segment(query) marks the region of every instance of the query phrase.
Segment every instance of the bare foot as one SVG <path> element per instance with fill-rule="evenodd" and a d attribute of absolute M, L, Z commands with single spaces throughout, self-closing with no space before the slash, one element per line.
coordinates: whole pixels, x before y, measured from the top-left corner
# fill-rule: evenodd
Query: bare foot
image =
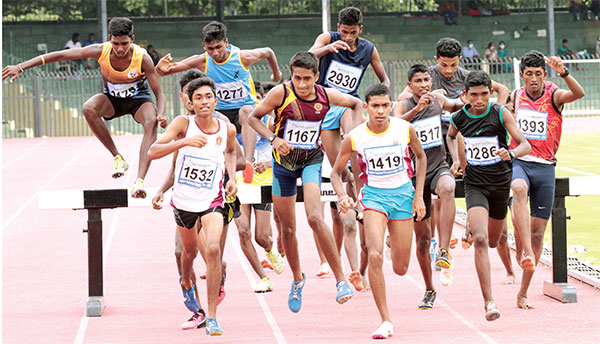
<path fill-rule="evenodd" d="M 525 256 L 520 262 L 520 265 L 523 270 L 531 273 L 535 271 L 535 264 L 533 258 L 529 256 Z"/>
<path fill-rule="evenodd" d="M 514 284 L 516 279 L 514 274 L 509 274 L 507 273 L 505 280 L 504 278 L 503 284 L 509 285 Z"/>
<path fill-rule="evenodd" d="M 533 307 L 529 302 L 527 297 L 525 296 L 518 295 L 517 298 L 517 304 L 518 308 L 525 309 L 533 309 Z"/>
<path fill-rule="evenodd" d="M 362 274 L 363 290 L 361 291 L 366 292 L 371 291 L 371 288 L 366 275 L 367 274 L 363 275 Z"/>

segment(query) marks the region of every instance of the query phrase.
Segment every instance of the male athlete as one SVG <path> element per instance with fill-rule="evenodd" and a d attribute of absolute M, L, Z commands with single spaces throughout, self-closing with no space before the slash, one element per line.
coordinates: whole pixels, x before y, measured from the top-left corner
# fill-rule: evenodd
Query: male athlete
<path fill-rule="evenodd" d="M 114 157 L 115 166 L 112 172 L 112 178 L 122 177 L 128 168 L 128 164 L 119 152 L 103 120 L 110 120 L 130 113 L 136 121 L 144 127 L 144 134 L 140 148 L 137 180 L 132 189 L 132 197 L 145 198 L 144 180 L 150 165 L 147 153 L 151 145 L 157 139 L 157 122 L 164 128 L 169 121 L 164 115 L 166 103 L 151 57 L 144 50 L 134 43 L 133 24 L 129 18 L 115 17 L 108 23 L 109 41 L 102 44 L 93 44 L 85 47 L 58 51 L 44 54 L 14 66 L 8 66 L 3 69 L 2 78 L 12 77 L 11 81 L 15 80 L 24 70 L 48 63 L 60 61 L 92 58 L 97 60 L 101 68 L 104 88 L 104 92 L 93 96 L 83 104 L 82 110 L 90 128 L 95 135 Z M 157 98 L 156 106 L 150 94 L 148 84 Z"/>

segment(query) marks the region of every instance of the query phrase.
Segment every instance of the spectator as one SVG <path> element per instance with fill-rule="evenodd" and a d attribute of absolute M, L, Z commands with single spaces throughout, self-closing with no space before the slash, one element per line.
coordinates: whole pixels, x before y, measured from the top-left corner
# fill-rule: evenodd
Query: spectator
<path fill-rule="evenodd" d="M 443 16 L 445 24 L 448 25 L 457 25 L 457 23 L 456 19 L 458 15 L 458 13 L 454 7 L 454 1 L 452 0 L 447 0 L 441 5 L 439 9 L 439 13 Z"/>
<path fill-rule="evenodd" d="M 499 58 L 498 60 L 498 55 L 497 51 L 493 42 L 490 42 L 487 47 L 485 51 L 485 57 L 489 63 L 490 65 L 490 73 L 497 73 L 499 69 L 498 66 Z"/>
<path fill-rule="evenodd" d="M 585 3 L 585 0 L 571 0 L 569 4 L 569 12 L 572 13 L 574 22 L 575 21 L 582 20 L 587 20 L 587 11 L 588 9 Z"/>
<path fill-rule="evenodd" d="M 562 45 L 557 49 L 557 55 L 563 59 L 576 59 L 578 56 L 570 49 L 569 44 L 567 39 L 563 39 L 562 41 Z M 580 69 L 578 65 L 579 64 L 574 64 L 575 68 L 579 71 Z"/>
<path fill-rule="evenodd" d="M 600 18 L 600 0 L 592 0 L 591 3 L 590 7 L 590 11 L 593 13 L 593 17 L 591 19 L 599 20 Z"/>
<path fill-rule="evenodd" d="M 94 33 L 90 33 L 87 40 L 84 42 L 83 47 L 85 47 L 92 44 L 96 44 L 98 43 L 95 38 L 95 34 Z"/>
<path fill-rule="evenodd" d="M 501 62 L 502 66 L 502 72 L 505 73 L 509 72 L 508 73 L 512 72 L 512 64 L 509 58 L 508 57 L 508 51 L 506 50 L 506 46 L 504 41 L 500 41 L 499 43 L 498 50 L 498 57 Z"/>
<path fill-rule="evenodd" d="M 462 56 L 465 60 L 465 68 L 469 70 L 474 69 L 479 69 L 479 55 L 476 49 L 473 44 L 473 40 L 468 40 L 466 45 L 462 48 Z"/>
<path fill-rule="evenodd" d="M 146 49 L 148 53 L 152 59 L 155 66 L 157 65 L 160 60 L 163 56 L 155 50 L 153 46 L 152 45 L 148 45 L 148 46 Z"/>
<path fill-rule="evenodd" d="M 72 38 L 71 40 L 67 41 L 64 47 L 65 48 L 71 49 L 76 48 L 80 48 L 82 47 L 80 42 L 79 39 L 79 33 L 73 33 Z"/>

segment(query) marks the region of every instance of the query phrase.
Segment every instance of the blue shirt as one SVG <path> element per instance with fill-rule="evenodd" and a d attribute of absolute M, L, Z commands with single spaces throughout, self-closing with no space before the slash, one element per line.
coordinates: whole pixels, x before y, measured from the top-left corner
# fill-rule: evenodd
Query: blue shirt
<path fill-rule="evenodd" d="M 462 48 L 462 54 L 463 58 L 472 58 L 475 56 L 479 56 L 479 54 L 476 49 L 477 48 L 470 48 L 466 46 Z"/>

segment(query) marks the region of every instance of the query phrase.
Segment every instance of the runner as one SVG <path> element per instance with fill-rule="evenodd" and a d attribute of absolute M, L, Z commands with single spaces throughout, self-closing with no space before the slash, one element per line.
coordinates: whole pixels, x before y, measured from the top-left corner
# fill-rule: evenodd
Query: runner
<path fill-rule="evenodd" d="M 217 86 L 217 96 L 219 100 L 216 109 L 224 114 L 236 127 L 237 133 L 242 135 L 242 142 L 245 157 L 248 162 L 244 171 L 244 180 L 250 184 L 254 171 L 251 163 L 254 153 L 254 149 L 256 142 L 256 133 L 248 124 L 247 120 L 249 114 L 257 103 L 256 93 L 249 69 L 251 65 L 266 60 L 272 69 L 271 81 L 276 82 L 281 80 L 282 75 L 279 69 L 276 57 L 272 49 L 267 47 L 248 50 L 241 50 L 237 47 L 230 44 L 227 37 L 227 27 L 222 23 L 214 21 L 204 26 L 202 30 L 202 40 L 205 53 L 192 56 L 174 64 L 171 54 L 165 55 L 157 65 L 157 71 L 160 76 L 181 72 L 193 68 L 201 70 L 214 80 Z"/>
<path fill-rule="evenodd" d="M 115 165 L 111 177 L 116 178 L 122 177 L 129 166 L 117 149 L 109 131 L 103 120 L 111 120 L 130 113 L 136 121 L 144 127 L 144 135 L 140 146 L 138 174 L 130 195 L 136 198 L 146 198 L 144 180 L 150 165 L 150 160 L 147 155 L 148 150 L 157 137 L 157 122 L 163 128 L 167 126 L 168 120 L 164 114 L 166 105 L 164 96 L 151 58 L 144 50 L 134 43 L 133 24 L 129 18 L 112 18 L 108 25 L 109 41 L 102 44 L 93 44 L 85 47 L 58 51 L 40 55 L 20 64 L 6 66 L 2 72 L 3 80 L 9 77 L 12 83 L 24 70 L 49 63 L 67 60 L 90 59 L 97 60 L 101 68 L 104 92 L 93 96 L 83 104 L 82 111 L 91 130 L 113 156 Z M 157 98 L 156 106 L 152 100 L 148 84 Z"/>
<path fill-rule="evenodd" d="M 530 51 L 521 57 L 521 68 L 520 75 L 525 85 L 513 93 L 514 105 L 517 123 L 532 148 L 530 153 L 514 161 L 511 187 L 513 194 L 513 225 L 523 247 L 524 256 L 519 263 L 524 270 L 521 283 L 521 287 L 517 296 L 517 304 L 519 308 L 527 309 L 532 308 L 527 297 L 527 293 L 535 268 L 541 256 L 545 229 L 553 207 L 555 184 L 556 153 L 559 147 L 562 129 L 562 111 L 564 104 L 573 102 L 584 96 L 584 89 L 570 73 L 558 56 L 546 57 L 538 51 Z M 547 75 L 546 64 L 563 78 L 569 90 L 561 89 L 554 83 L 545 81 Z M 530 200 L 530 214 L 527 210 L 528 195 Z M 517 146 L 513 139 L 511 147 Z"/>
<path fill-rule="evenodd" d="M 425 296 L 419 305 L 419 309 L 432 309 L 436 294 L 432 279 L 430 251 L 430 245 L 433 233 L 433 228 L 431 222 L 431 194 L 439 195 L 441 207 L 440 226 L 439 231 L 449 237 L 452 231 L 456 209 L 454 197 L 455 193 L 455 182 L 446 160 L 446 153 L 441 132 L 441 117 L 442 111 L 454 112 L 462 107 L 461 99 L 449 99 L 438 93 L 431 93 L 431 77 L 427 68 L 423 65 L 418 64 L 410 67 L 408 71 L 408 86 L 412 92 L 412 97 L 399 102 L 394 109 L 395 116 L 411 122 L 427 156 L 427 169 L 423 193 L 423 197 L 426 209 L 426 214 L 422 221 L 415 222 L 414 226 L 417 247 L 416 252 L 426 288 Z M 436 265 L 450 272 L 453 261 L 447 249 L 442 248 L 436 260 Z M 452 284 L 452 274 L 445 280 L 441 280 L 444 285 Z"/>
<path fill-rule="evenodd" d="M 181 287 L 184 293 L 186 306 L 193 312 L 200 308 L 194 292 L 193 273 L 193 262 L 197 254 L 198 246 L 196 229 L 196 221 L 200 219 L 206 234 L 207 283 L 208 316 L 206 331 L 209 336 L 219 335 L 223 333 L 216 320 L 219 286 L 222 279 L 222 256 L 221 243 L 223 227 L 224 190 L 227 198 L 235 196 L 237 189 L 234 179 L 229 179 L 223 190 L 225 169 L 230 176 L 235 175 L 235 126 L 212 116 L 217 102 L 215 84 L 210 78 L 204 77 L 191 82 L 188 88 L 188 95 L 192 103 L 195 115 L 177 117 L 162 136 L 152 146 L 148 154 L 151 159 L 157 159 L 178 151 L 175 173 L 176 179 L 171 203 L 173 207 L 176 222 L 183 244 Z"/>
<path fill-rule="evenodd" d="M 307 52 L 297 52 L 290 61 L 291 81 L 273 88 L 252 113 L 250 119 L 250 125 L 262 136 L 269 139 L 273 147 L 273 202 L 275 211 L 281 224 L 285 254 L 293 274 L 294 279 L 288 301 L 289 308 L 294 312 L 300 311 L 302 300 L 302 289 L 307 281 L 300 265 L 296 235 L 296 216 L 295 212 L 297 187 L 297 179 L 302 178 L 306 214 L 309 225 L 318 236 L 318 240 L 337 280 L 337 303 L 344 303 L 353 296 L 353 291 L 347 284 L 341 268 L 340 257 L 336 249 L 332 233 L 324 221 L 320 198 L 321 166 L 323 155 L 319 142 L 321 124 L 331 104 L 355 108 L 360 103 L 359 99 L 343 94 L 334 89 L 329 89 L 315 84 L 318 77 L 318 60 L 314 54 Z M 260 121 L 262 117 L 275 110 L 275 129 L 273 133 Z"/>
<path fill-rule="evenodd" d="M 490 103 L 489 98 L 492 92 L 491 81 L 486 72 L 479 71 L 469 73 L 466 79 L 465 95 L 468 102 L 463 108 L 453 114 L 447 137 L 448 145 L 453 161 L 451 171 L 456 177 L 464 172 L 464 183 L 467 208 L 467 217 L 475 248 L 474 259 L 484 301 L 485 315 L 486 320 L 493 321 L 500 317 L 492 295 L 488 247 L 496 247 L 503 230 L 507 209 L 512 171 L 510 162 L 517 157 L 526 155 L 531 149 L 508 109 L 501 105 Z M 456 138 L 459 132 L 464 136 L 466 156 L 459 159 Z M 508 148 L 509 134 L 518 144 L 514 150 Z"/>
<path fill-rule="evenodd" d="M 384 276 L 382 270 L 384 237 L 386 226 L 390 233 L 392 265 L 395 273 L 402 276 L 407 272 L 410 259 L 413 215 L 417 221 L 422 220 L 426 212 L 422 192 L 424 187 L 425 173 L 427 163 L 425 154 L 414 129 L 411 124 L 403 120 L 389 117 L 392 110 L 391 92 L 387 86 L 378 83 L 367 90 L 365 108 L 369 117 L 369 121 L 352 130 L 343 141 L 341 151 L 335 163 L 331 176 L 332 184 L 339 198 L 340 210 L 345 213 L 357 203 L 346 194 L 342 182 L 341 175 L 353 152 L 357 152 L 359 165 L 361 169 L 360 177 L 365 185 L 360 195 L 360 203 L 365 208 L 364 217 L 366 243 L 369 254 L 369 279 L 376 304 L 382 319 L 382 324 L 371 336 L 375 339 L 386 339 L 393 335 L 393 327 L 387 306 Z M 414 172 L 408 147 L 414 152 L 416 164 L 416 193 L 411 182 Z"/>

